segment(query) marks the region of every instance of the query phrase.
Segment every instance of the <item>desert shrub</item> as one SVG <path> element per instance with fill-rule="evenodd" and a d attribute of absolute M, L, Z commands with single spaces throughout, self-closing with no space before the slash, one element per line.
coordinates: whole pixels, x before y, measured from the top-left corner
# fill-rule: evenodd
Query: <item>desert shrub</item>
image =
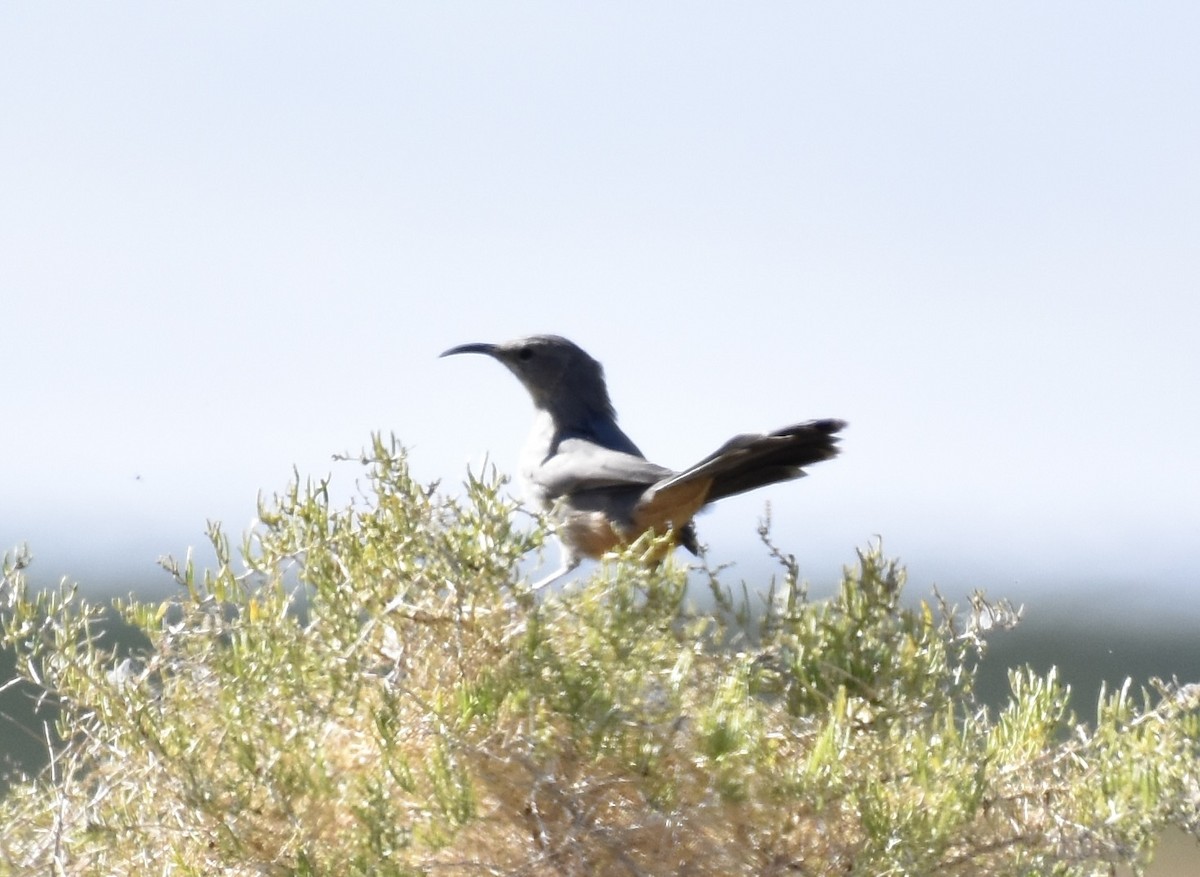
<path fill-rule="evenodd" d="M 377 437 L 364 456 L 358 494 L 343 507 L 331 502 L 328 482 L 298 483 L 261 506 L 236 558 L 221 528 L 210 528 L 218 564 L 201 574 L 190 561 L 169 564 L 179 591 L 167 602 L 119 601 L 114 610 L 148 637 L 145 649 L 118 653 L 97 634 L 104 611 L 70 590 L 34 594 L 24 581 L 19 553 L 4 561 L 3 635 L 26 679 L 57 707 L 59 744 L 46 771 L 17 783 L 0 806 L 0 868 L 14 874 L 640 874 L 999 875 L 1108 873 L 1112 863 L 1143 863 L 1157 834 L 1169 825 L 1200 833 L 1200 687 L 1172 685 L 1104 693 L 1088 725 L 1071 714 L 1057 677 L 1013 669 L 1009 704 L 993 714 L 976 700 L 972 683 L 990 628 L 1016 623 L 1011 607 L 976 596 L 962 613 L 935 598 L 915 606 L 903 604 L 904 571 L 875 544 L 859 552 L 832 599 L 810 600 L 791 557 L 771 547 L 782 566 L 765 599 L 734 595 L 714 570 L 700 573 L 710 599 L 697 602 L 682 566 L 645 567 L 640 543 L 559 594 L 532 594 L 518 564 L 544 537 L 541 525 L 526 527 L 496 474 L 469 475 L 460 497 L 414 482 L 400 447 Z"/>

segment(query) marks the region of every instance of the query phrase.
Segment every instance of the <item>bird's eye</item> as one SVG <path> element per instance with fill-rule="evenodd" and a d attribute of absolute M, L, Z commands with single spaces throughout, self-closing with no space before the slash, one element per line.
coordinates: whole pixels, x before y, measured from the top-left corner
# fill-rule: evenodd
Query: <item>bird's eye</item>
<path fill-rule="evenodd" d="M 518 354 L 518 358 L 522 361 L 529 361 L 533 356 L 533 349 L 527 346 L 521 348 Z"/>

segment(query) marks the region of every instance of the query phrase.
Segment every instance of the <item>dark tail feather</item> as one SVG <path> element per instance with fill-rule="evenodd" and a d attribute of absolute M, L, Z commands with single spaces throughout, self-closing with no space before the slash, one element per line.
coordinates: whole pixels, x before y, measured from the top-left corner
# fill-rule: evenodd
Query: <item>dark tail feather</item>
<path fill-rule="evenodd" d="M 671 485 L 700 478 L 713 478 L 713 483 L 706 501 L 711 502 L 770 484 L 805 476 L 803 467 L 833 458 L 838 454 L 837 433 L 846 426 L 845 422 L 837 419 L 823 419 L 792 425 L 768 434 L 747 434 L 734 437 L 712 454 L 662 484 L 656 485 L 656 491 L 662 491 Z"/>

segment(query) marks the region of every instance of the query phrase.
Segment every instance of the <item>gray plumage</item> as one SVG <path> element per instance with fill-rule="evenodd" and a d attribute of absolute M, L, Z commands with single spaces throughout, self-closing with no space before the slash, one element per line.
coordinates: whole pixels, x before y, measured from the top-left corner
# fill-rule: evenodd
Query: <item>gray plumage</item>
<path fill-rule="evenodd" d="M 485 354 L 501 362 L 522 382 L 534 401 L 535 421 L 521 457 L 520 475 L 530 502 L 551 515 L 563 552 L 563 567 L 534 587 L 543 587 L 576 567 L 584 557 L 597 557 L 617 546 L 631 542 L 647 531 L 674 532 L 677 542 L 694 553 L 699 549 L 691 519 L 703 507 L 722 498 L 805 475 L 803 467 L 837 456 L 837 434 L 845 425 L 842 420 L 828 419 L 799 423 L 770 433 L 737 435 L 700 462 L 679 472 L 649 462 L 618 425 L 600 363 L 568 339 L 552 335 L 537 335 L 501 344 L 464 344 L 445 351 L 442 356 L 469 353 Z"/>

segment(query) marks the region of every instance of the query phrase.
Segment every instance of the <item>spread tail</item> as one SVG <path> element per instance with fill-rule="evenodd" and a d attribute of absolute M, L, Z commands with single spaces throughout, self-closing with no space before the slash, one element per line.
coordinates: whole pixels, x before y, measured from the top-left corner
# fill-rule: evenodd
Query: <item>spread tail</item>
<path fill-rule="evenodd" d="M 806 474 L 802 468 L 837 456 L 837 433 L 845 426 L 845 422 L 837 419 L 822 419 L 789 426 L 767 434 L 745 434 L 734 437 L 709 456 L 667 480 L 654 486 L 655 493 L 661 493 L 683 484 L 709 478 L 712 482 L 706 498 L 706 504 L 770 484 L 802 477 Z"/>
<path fill-rule="evenodd" d="M 637 530 L 654 529 L 660 532 L 670 525 L 677 528 L 680 544 L 693 553 L 697 553 L 698 545 L 691 519 L 703 506 L 721 499 L 774 483 L 799 478 L 806 474 L 803 467 L 835 457 L 838 453 L 837 434 L 845 425 L 844 420 L 824 419 L 794 425 L 766 434 L 743 434 L 731 439 L 715 452 L 694 465 L 651 486 L 643 493 L 633 511 L 633 520 Z"/>

